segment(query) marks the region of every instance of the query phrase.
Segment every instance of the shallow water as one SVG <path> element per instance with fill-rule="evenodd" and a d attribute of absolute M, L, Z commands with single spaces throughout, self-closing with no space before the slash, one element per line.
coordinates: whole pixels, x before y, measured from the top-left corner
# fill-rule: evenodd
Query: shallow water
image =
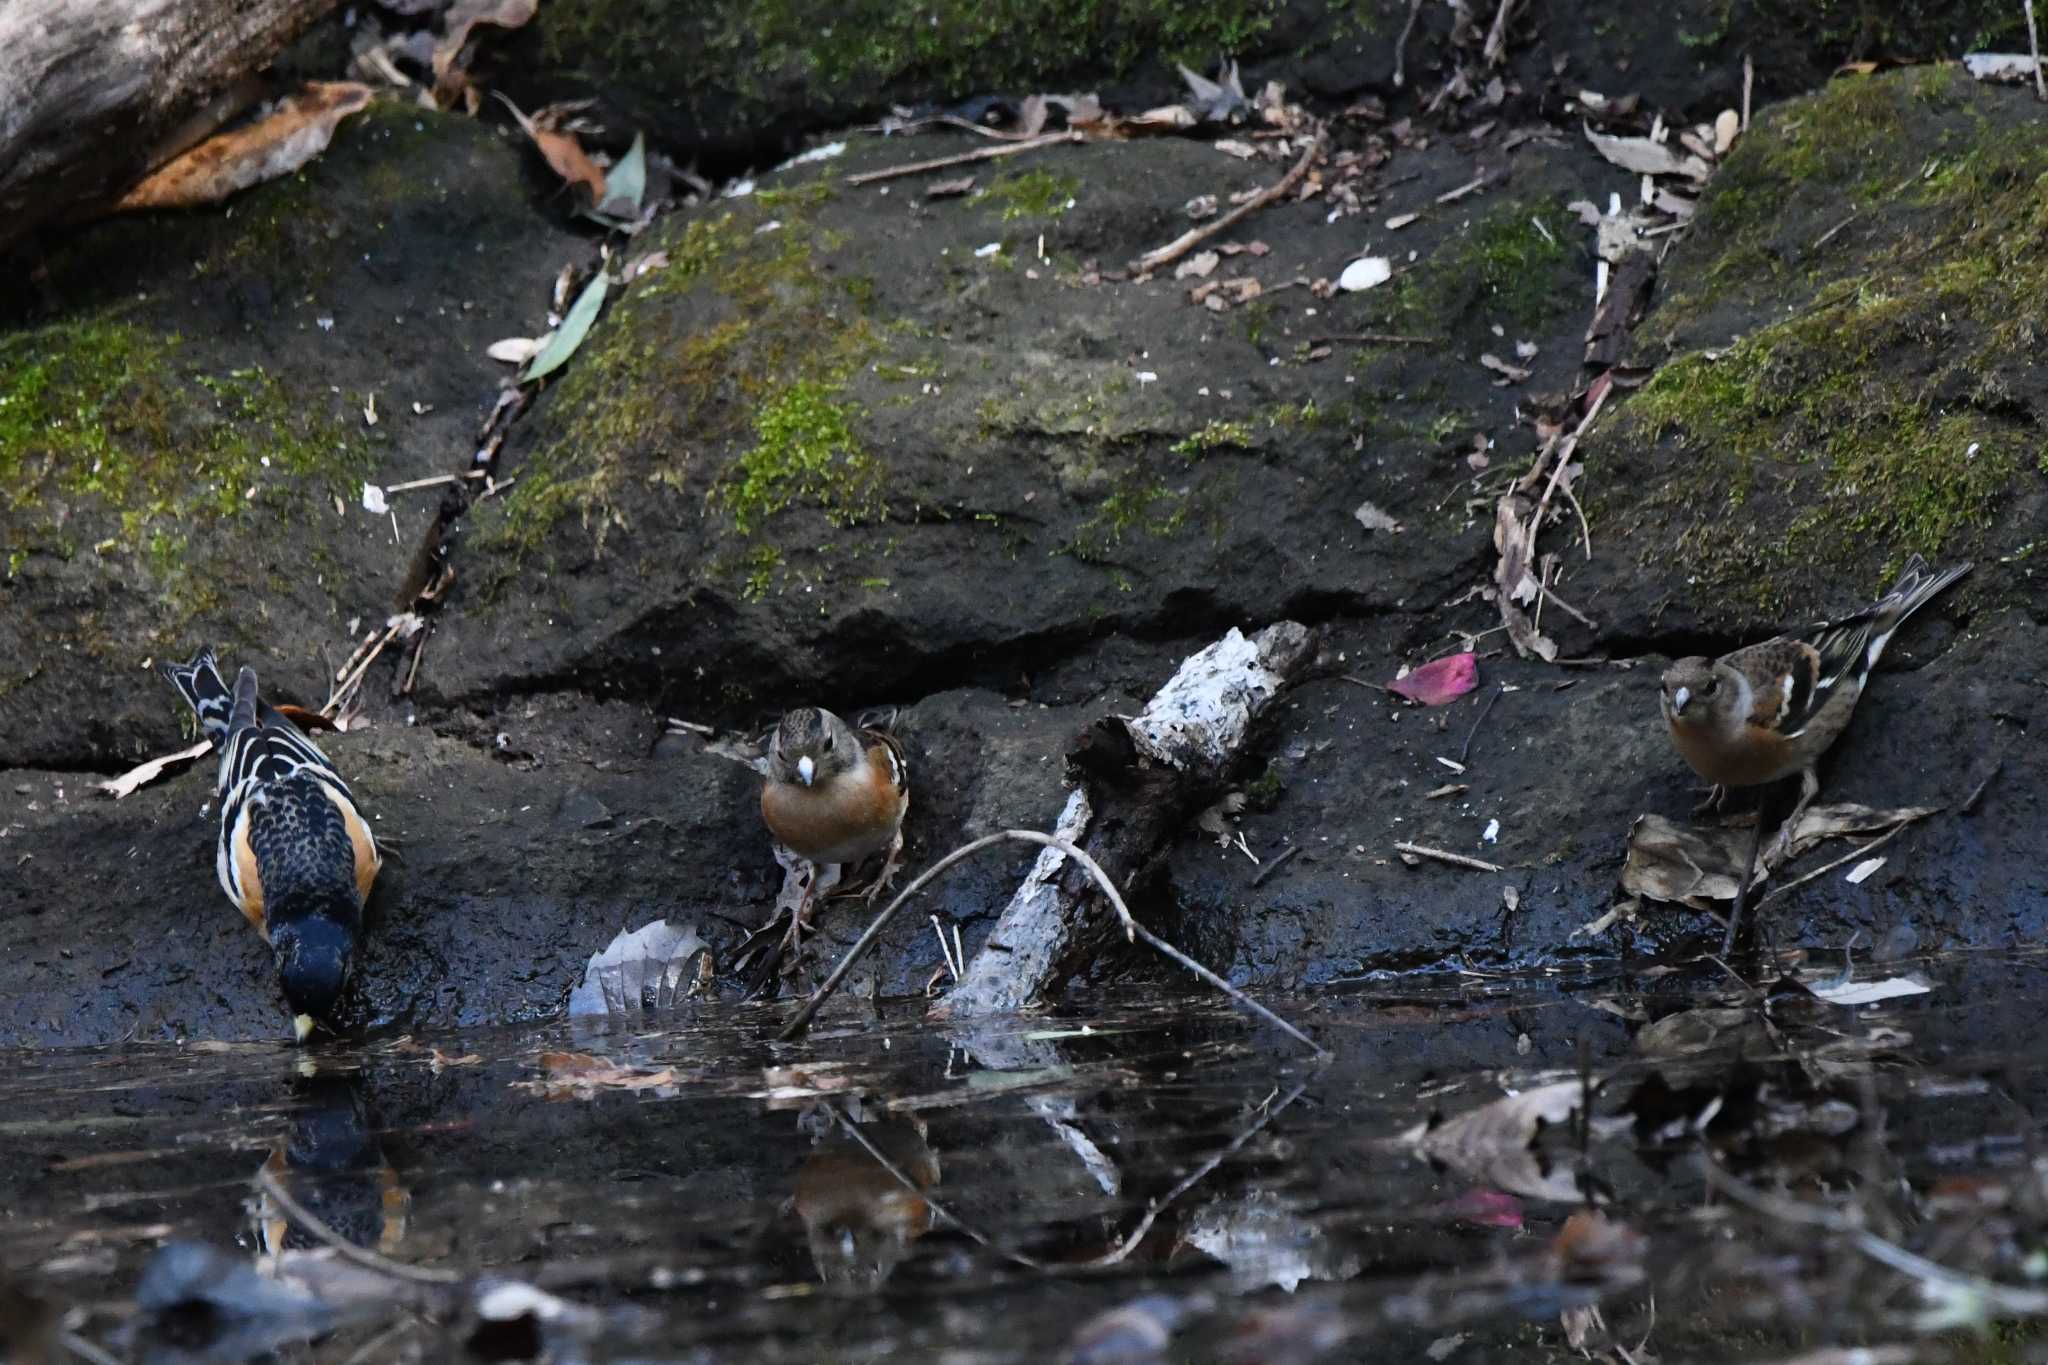
<path fill-rule="evenodd" d="M 2044 1088 L 2035 1047 L 2044 958 L 2013 953 L 1855 966 L 1856 980 L 1914 976 L 1931 990 L 1858 1008 L 1823 1003 L 1787 981 L 1752 995 L 1712 963 L 1614 976 L 1390 982 L 1271 1003 L 1333 1050 L 1325 1063 L 1211 996 L 1103 1003 L 974 1027 L 925 1023 L 919 1002 L 836 1002 L 803 1043 L 771 1041 L 789 1007 L 699 1004 L 635 1021 L 386 1038 L 313 1049 L 198 1043 L 10 1054 L 0 1085 L 8 1332 L 69 1331 L 122 1360 L 240 1359 L 266 1347 L 308 1361 L 494 1358 L 727 1361 L 884 1360 L 1550 1360 L 1574 1337 L 1607 1359 L 1774 1360 L 1839 1342 L 1897 1345 L 1868 1359 L 1943 1359 L 1989 1346 L 1936 1328 L 2002 1314 L 1942 1297 L 1810 1216 L 1856 1221 L 1879 1241 L 2030 1292 L 2048 1197 L 2032 1161 Z M 350 1240 L 459 1283 L 423 1286 L 341 1269 L 251 1183 L 266 1166 L 289 1194 Z M 1553 1124 L 1481 1121 L 1438 1131 L 1430 1159 L 1397 1138 L 1418 1124 L 1479 1109 L 1511 1092 L 1550 1098 Z M 233 1272 L 270 1247 L 325 1304 L 257 1304 Z M 149 1263 L 167 1242 L 201 1242 L 232 1255 L 195 1273 Z M 486 1302 L 474 1271 L 550 1291 Z M 1844 974 L 1839 959 L 1790 971 L 1825 988 Z"/>

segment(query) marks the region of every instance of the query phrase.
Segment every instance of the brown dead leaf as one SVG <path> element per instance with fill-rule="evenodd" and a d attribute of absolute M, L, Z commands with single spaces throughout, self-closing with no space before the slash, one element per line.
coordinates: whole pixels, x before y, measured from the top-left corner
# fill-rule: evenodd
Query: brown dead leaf
<path fill-rule="evenodd" d="M 1532 1147 L 1544 1127 L 1569 1124 L 1578 1113 L 1587 1089 L 1579 1079 L 1570 1079 L 1501 1097 L 1430 1128 L 1421 1125 L 1402 1134 L 1402 1140 L 1424 1155 L 1479 1180 L 1515 1194 L 1575 1203 L 1585 1197 L 1574 1174 L 1561 1164 L 1547 1170 Z"/>
<path fill-rule="evenodd" d="M 1178 264 L 1174 273 L 1175 278 L 1205 278 L 1215 271 L 1222 258 L 1216 250 L 1205 250 L 1189 257 Z"/>
<path fill-rule="evenodd" d="M 521 27 L 531 20 L 536 12 L 538 0 L 458 0 L 446 14 L 444 35 L 435 48 L 432 63 L 437 89 L 453 69 L 473 29 L 479 25 L 489 25 L 509 29 Z"/>
<path fill-rule="evenodd" d="M 568 1098 L 589 1099 L 600 1090 L 633 1091 L 673 1087 L 679 1080 L 672 1066 L 650 1071 L 624 1066 L 593 1055 L 562 1051 L 551 1051 L 540 1054 L 542 1076 L 539 1080 L 514 1083 L 551 1100 Z"/>
<path fill-rule="evenodd" d="M 606 174 L 587 155 L 573 133 L 545 126 L 541 120 L 527 117 L 503 92 L 494 92 L 561 178 L 572 187 L 581 186 L 588 195 L 588 205 L 602 204 L 605 200 Z"/>
<path fill-rule="evenodd" d="M 116 210 L 186 208 L 218 203 L 239 190 L 286 175 L 304 166 L 328 146 L 341 119 L 368 106 L 372 93 L 370 87 L 354 82 L 307 82 L 299 92 L 281 101 L 267 117 L 207 139 L 173 159 L 128 191 L 115 206 Z"/>
<path fill-rule="evenodd" d="M 1600 155 L 1613 164 L 1635 173 L 1679 175 L 1698 181 L 1705 181 L 1711 173 L 1711 162 L 1699 156 L 1681 152 L 1645 137 L 1625 137 L 1596 133 L 1588 126 L 1584 131 L 1586 137 Z"/>
<path fill-rule="evenodd" d="M 1681 826 L 1659 815 L 1645 814 L 1632 827 L 1621 882 L 1626 894 L 1703 909 L 1735 897 L 1753 831 L 1748 827 Z M 1881 833 L 1936 813 L 1937 807 L 1876 808 L 1852 803 L 1809 806 L 1788 838 L 1768 837 L 1758 852 L 1758 882 L 1828 838 Z"/>

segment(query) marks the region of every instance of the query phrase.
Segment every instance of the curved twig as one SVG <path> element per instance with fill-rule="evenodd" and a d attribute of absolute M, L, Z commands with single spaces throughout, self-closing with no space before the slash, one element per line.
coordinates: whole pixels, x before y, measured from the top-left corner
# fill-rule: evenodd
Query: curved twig
<path fill-rule="evenodd" d="M 287 1192 L 273 1171 L 263 1166 L 256 1174 L 255 1185 L 292 1221 L 319 1240 L 334 1249 L 343 1259 L 380 1274 L 418 1284 L 447 1287 L 465 1283 L 470 1277 L 460 1272 L 413 1266 L 380 1255 L 349 1241 Z"/>
<path fill-rule="evenodd" d="M 950 852 L 916 878 L 886 906 L 787 1025 L 777 1034 L 779 1041 L 791 1040 L 803 1031 L 827 998 L 837 989 L 855 964 L 871 949 L 890 920 L 909 899 L 947 869 L 982 849 L 1007 841 L 1021 841 L 1055 849 L 1083 867 L 1107 896 L 1130 941 L 1141 941 L 1171 959 L 1324 1058 L 1329 1052 L 1294 1026 L 1191 957 L 1135 921 L 1111 878 L 1089 854 L 1065 839 L 1035 831 L 1011 829 L 984 836 Z"/>

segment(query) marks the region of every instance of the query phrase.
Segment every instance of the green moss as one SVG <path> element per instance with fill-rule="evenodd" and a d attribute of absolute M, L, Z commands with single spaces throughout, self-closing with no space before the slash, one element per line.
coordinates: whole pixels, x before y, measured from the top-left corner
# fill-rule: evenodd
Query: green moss
<path fill-rule="evenodd" d="M 1096 510 L 1080 527 L 1070 548 L 1082 560 L 1105 561 L 1128 533 L 1140 532 L 1155 536 L 1172 536 L 1184 529 L 1188 516 L 1187 493 L 1170 487 L 1163 481 L 1149 477 L 1140 469 L 1130 470 L 1113 491 L 1099 503 Z"/>
<path fill-rule="evenodd" d="M 1249 449 L 1252 445 L 1252 432 L 1249 424 L 1241 421 L 1212 421 L 1171 446 L 1171 453 L 1188 458 L 1220 449 Z"/>
<path fill-rule="evenodd" d="M 1566 242 L 1575 238 L 1564 211 L 1539 201 L 1511 200 L 1492 208 L 1445 238 L 1424 261 L 1369 297 L 1382 323 L 1391 330 L 1441 332 L 1465 323 L 1501 321 L 1535 327 L 1581 304 L 1583 289 L 1578 288 Z"/>
<path fill-rule="evenodd" d="M 879 468 L 854 433 L 851 420 L 858 411 L 835 399 L 836 386 L 806 380 L 790 386 L 763 403 L 756 420 L 756 441 L 714 493 L 714 501 L 731 513 L 740 534 L 750 534 L 766 519 L 800 497 L 821 503 L 834 524 L 842 525 L 879 512 Z"/>
<path fill-rule="evenodd" d="M 1069 175 L 1057 175 L 1041 169 L 1027 172 L 1015 172 L 1001 175 L 986 189 L 974 196 L 972 202 L 998 209 L 1001 220 L 1007 222 L 1026 219 L 1050 220 L 1059 218 L 1071 204 L 1079 188 L 1079 178 Z"/>
<path fill-rule="evenodd" d="M 601 553 L 609 528 L 630 518 L 636 485 L 683 488 L 703 452 L 744 447 L 728 468 L 711 476 L 712 505 L 735 516 L 735 529 L 745 536 L 794 500 L 819 498 L 837 521 L 874 512 L 881 468 L 852 435 L 854 412 L 828 397 L 878 342 L 859 305 L 815 267 L 818 239 L 805 210 L 819 198 L 795 193 L 774 204 L 775 232 L 756 232 L 771 216 L 760 200 L 662 228 L 669 265 L 634 285 L 598 323 L 539 417 L 543 437 L 525 460 L 500 520 L 479 530 L 482 544 L 510 549 L 515 561 L 536 549 L 555 525 L 572 514 L 591 530 Z"/>
<path fill-rule="evenodd" d="M 257 498 L 294 507 L 352 493 L 369 469 L 368 447 L 339 423 L 316 414 L 260 367 L 217 375 L 185 373 L 177 366 L 181 342 L 109 314 L 74 319 L 0 337 L 0 493 L 19 533 L 44 539 L 64 551 L 85 514 L 100 513 L 107 534 L 93 547 L 103 553 L 141 552 L 176 607 L 197 606 L 209 590 L 185 577 L 182 555 L 186 532 L 196 523 L 242 518 Z"/>
<path fill-rule="evenodd" d="M 1701 514 L 1681 540 L 1680 549 L 1696 576 L 1730 585 L 1744 583 L 1766 595 L 1757 605 L 1770 609 L 1771 569 L 1787 564 L 1851 562 L 1868 543 L 1887 546 L 1895 562 L 1909 552 L 1936 556 L 1961 533 L 1991 524 L 2022 465 L 2025 438 L 2004 419 L 1969 407 L 1946 409 L 1931 396 L 1937 385 L 1889 376 L 1907 373 L 1894 364 L 1877 364 L 1912 319 L 1900 300 L 1867 295 L 1843 298 L 1806 316 L 1762 331 L 1716 357 L 1689 354 L 1665 366 L 1628 406 L 1630 419 L 1648 439 L 1676 438 L 1693 467 L 1651 502 L 1672 512 L 1690 508 Z M 1803 510 L 1788 523 L 1741 511 L 1767 471 L 1774 499 Z"/>

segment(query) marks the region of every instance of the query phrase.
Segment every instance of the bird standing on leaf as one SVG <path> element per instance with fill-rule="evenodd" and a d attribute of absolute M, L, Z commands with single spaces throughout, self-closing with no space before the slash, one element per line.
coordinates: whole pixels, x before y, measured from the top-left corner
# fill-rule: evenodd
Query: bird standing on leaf
<path fill-rule="evenodd" d="M 1788 845 L 1798 820 L 1818 790 L 1817 761 L 1845 730 L 1871 673 L 1887 644 L 1906 618 L 1972 569 L 1968 562 L 1933 571 L 1916 554 L 1891 589 L 1871 607 L 1841 620 L 1823 623 L 1802 634 L 1781 636 L 1711 659 L 1694 657 L 1677 660 L 1663 675 L 1661 705 L 1674 746 L 1699 775 L 1715 786 L 1707 804 L 1716 806 L 1729 787 L 1760 786 L 1798 773 L 1802 790 L 1792 813 L 1780 826 L 1779 839 Z M 1761 812 L 1729 923 L 1724 951 L 1732 948 L 1739 919 L 1755 871 L 1762 826 Z"/>
<path fill-rule="evenodd" d="M 347 984 L 362 924 L 362 908 L 382 862 L 374 837 L 342 778 L 321 750 L 285 716 L 258 696 L 256 671 L 244 666 L 231 693 L 218 672 L 213 652 L 205 650 L 186 665 L 165 663 L 161 671 L 192 709 L 220 754 L 217 788 L 221 809 L 216 871 L 223 890 L 270 945 L 298 1040 L 304 1042 L 317 1020 L 331 1013 Z"/>
<path fill-rule="evenodd" d="M 890 884 L 902 846 L 901 825 L 908 808 L 908 768 L 899 741 L 881 729 L 854 729 L 837 715 L 821 708 L 801 707 L 785 713 L 775 731 L 767 757 L 767 780 L 761 795 L 762 817 L 775 839 L 792 854 L 812 864 L 812 874 L 786 934 L 785 948 L 793 950 L 800 942 L 806 915 L 816 896 L 837 884 L 843 868 L 887 850 L 883 867 L 865 894 L 870 903 Z"/>

